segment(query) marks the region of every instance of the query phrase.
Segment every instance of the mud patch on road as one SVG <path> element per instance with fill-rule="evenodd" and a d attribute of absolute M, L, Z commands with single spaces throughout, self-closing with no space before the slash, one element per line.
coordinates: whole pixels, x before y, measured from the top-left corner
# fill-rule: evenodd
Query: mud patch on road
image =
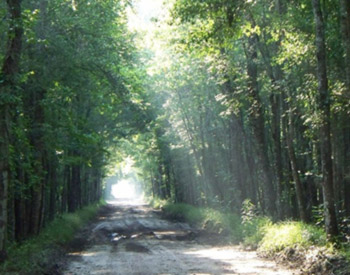
<path fill-rule="evenodd" d="M 242 251 L 237 247 L 219 243 L 217 234 L 205 234 L 184 223 L 165 220 L 156 212 L 144 205 L 136 205 L 130 206 L 124 204 L 105 207 L 96 221 L 81 235 L 76 240 L 75 246 L 79 248 L 80 243 L 84 243 L 84 236 L 87 241 L 82 252 L 70 253 L 70 258 L 67 259 L 67 265 L 62 274 L 68 275 L 101 274 L 125 274 L 246 274 L 287 275 L 298 274 L 295 272 L 278 267 L 275 263 L 259 259 L 255 252 L 248 252 Z"/>
<path fill-rule="evenodd" d="M 130 252 L 145 253 L 150 253 L 151 251 L 146 247 L 140 244 L 133 242 L 129 242 L 124 245 L 126 251 Z"/>

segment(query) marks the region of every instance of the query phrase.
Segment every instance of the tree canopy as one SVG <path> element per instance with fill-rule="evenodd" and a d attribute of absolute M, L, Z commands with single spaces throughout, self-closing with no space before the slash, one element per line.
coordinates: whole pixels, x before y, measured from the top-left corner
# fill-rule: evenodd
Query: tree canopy
<path fill-rule="evenodd" d="M 250 200 L 261 213 L 277 220 L 298 219 L 307 222 L 323 222 L 330 238 L 337 236 L 343 220 L 350 215 L 350 126 L 348 122 L 350 110 L 350 3 L 345 0 L 292 0 L 231 1 L 221 0 L 174 0 L 163 4 L 162 11 L 146 23 L 153 30 L 135 31 L 130 26 L 132 3 L 122 0 L 91 1 L 85 0 L 39 0 L 8 0 L 0 3 L 0 64 L 0 259 L 5 257 L 6 243 L 23 240 L 29 236 L 38 234 L 45 225 L 61 213 L 74 210 L 100 200 L 108 164 L 129 155 L 134 159 L 147 193 L 152 196 L 195 205 L 205 205 L 239 213 L 244 202 Z"/>

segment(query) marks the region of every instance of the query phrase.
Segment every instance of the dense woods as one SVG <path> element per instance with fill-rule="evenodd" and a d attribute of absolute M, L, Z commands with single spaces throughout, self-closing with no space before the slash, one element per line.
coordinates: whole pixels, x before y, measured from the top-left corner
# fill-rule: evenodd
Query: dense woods
<path fill-rule="evenodd" d="M 0 91 L 0 256 L 5 258 L 6 244 L 38 234 L 47 223 L 64 212 L 71 212 L 100 199 L 107 165 L 128 155 L 133 157 L 148 195 L 160 198 L 239 213 L 247 199 L 256 206 L 260 214 L 270 216 L 276 220 L 295 219 L 324 225 L 331 240 L 345 229 L 350 209 L 350 2 L 345 0 L 269 0 L 247 1 L 209 0 L 175 0 L 165 4 L 162 15 L 152 20 L 153 32 L 148 34 L 151 42 L 144 43 L 145 33 L 134 33 L 128 28 L 127 13 L 130 3 L 122 0 L 91 1 L 85 0 L 8 0 L 0 2 L 0 52 L 1 68 Z"/>
<path fill-rule="evenodd" d="M 234 1 L 216 0 L 196 1 L 178 0 L 169 5 L 170 13 L 156 22 L 157 37 L 166 48 L 149 63 L 151 67 L 151 90 L 153 94 L 153 103 L 159 110 L 153 137 L 158 152 L 148 151 L 149 161 L 155 164 L 150 167 L 149 162 L 141 161 L 154 195 L 196 205 L 216 207 L 228 211 L 240 212 L 244 201 L 248 200 L 258 207 L 260 214 L 271 216 L 276 220 L 295 219 L 313 223 L 324 224 L 330 240 L 346 227 L 350 211 L 349 171 L 350 166 L 349 83 L 349 50 L 350 18 L 349 1 L 286 1 L 282 0 L 266 1 Z"/>
<path fill-rule="evenodd" d="M 21 241 L 29 236 L 38 234 L 47 223 L 62 213 L 75 210 L 100 200 L 105 166 L 109 158 L 109 150 L 119 138 L 130 136 L 134 132 L 142 131 L 148 119 L 147 107 L 143 105 L 143 92 L 140 87 L 143 71 L 135 66 L 137 58 L 132 35 L 127 29 L 126 4 L 122 1 L 30 1 L 10 0 L 1 2 L 0 55 L 2 61 L 0 87 L 1 112 L 0 215 L 0 250 L 4 256 L 5 244 L 14 241 Z"/>

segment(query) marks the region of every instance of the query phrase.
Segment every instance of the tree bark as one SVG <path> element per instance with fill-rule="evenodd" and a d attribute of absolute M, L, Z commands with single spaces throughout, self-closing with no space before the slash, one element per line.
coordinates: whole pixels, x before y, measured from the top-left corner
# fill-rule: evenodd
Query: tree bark
<path fill-rule="evenodd" d="M 346 94 L 347 98 L 350 98 L 350 2 L 347 0 L 340 0 L 340 6 L 341 24 L 342 42 L 343 42 L 344 58 L 345 76 Z"/>
<path fill-rule="evenodd" d="M 13 96 L 13 88 L 14 90 L 16 76 L 19 70 L 19 64 L 22 45 L 22 36 L 23 32 L 21 18 L 21 0 L 6 0 L 10 17 L 8 35 L 7 47 L 5 56 L 0 75 L 1 78 L 0 91 L 2 102 L 0 102 L 0 134 L 1 138 L 0 145 L 0 262 L 4 259 L 6 254 L 5 249 L 6 236 L 7 218 L 7 204 L 9 180 L 9 156 L 10 134 L 10 129 L 11 117 L 10 112 L 11 96 Z"/>
<path fill-rule="evenodd" d="M 344 148 L 343 159 L 345 163 L 344 164 L 343 169 L 345 170 L 343 174 L 345 174 L 345 171 L 349 171 L 350 167 L 350 127 L 346 127 L 343 131 L 343 140 Z M 347 216 L 350 216 L 350 179 L 346 177 L 345 176 L 343 187 L 344 208 Z"/>
<path fill-rule="evenodd" d="M 81 185 L 80 170 L 80 166 L 77 164 L 73 164 L 70 169 L 70 177 L 71 177 L 68 184 L 68 212 L 73 212 L 80 208 L 81 204 L 80 198 L 81 194 Z M 75 157 L 78 156 L 76 153 L 72 153 Z"/>
<path fill-rule="evenodd" d="M 329 239 L 332 240 L 338 235 L 338 231 L 334 199 L 333 180 L 332 154 L 330 130 L 330 94 L 328 88 L 328 82 L 326 62 L 326 52 L 325 33 L 322 10 L 321 12 L 320 0 L 312 0 L 316 32 L 317 75 L 318 79 L 318 92 L 319 96 L 318 101 L 318 109 L 320 117 L 320 132 L 321 152 L 323 179 L 323 195 L 324 199 L 325 221 L 326 231 Z"/>
<path fill-rule="evenodd" d="M 32 188 L 32 209 L 31 224 L 30 228 L 31 232 L 35 235 L 39 233 L 41 228 L 42 221 L 43 215 L 44 197 L 45 173 L 44 169 L 45 147 L 44 140 L 43 138 L 44 134 L 43 125 L 45 120 L 44 117 L 44 111 L 42 107 L 41 103 L 44 97 L 45 91 L 33 91 L 29 105 L 34 112 L 29 115 L 33 116 L 31 118 L 32 122 L 30 136 L 30 141 L 33 147 L 34 167 L 34 173 L 37 177 L 35 184 Z"/>
<path fill-rule="evenodd" d="M 299 212 L 300 218 L 303 222 L 309 222 L 309 218 L 307 214 L 305 200 L 304 190 L 300 178 L 297 165 L 297 161 L 295 153 L 294 146 L 293 142 L 294 138 L 293 115 L 293 111 L 290 107 L 288 113 L 289 120 L 289 124 L 287 136 L 288 155 L 289 155 L 290 162 L 292 174 L 293 179 L 295 183 L 296 194 L 296 198 Z"/>
<path fill-rule="evenodd" d="M 345 69 L 345 98 L 348 99 L 350 98 L 350 2 L 347 0 L 340 0 L 341 30 L 342 36 L 342 40 L 344 55 L 344 60 L 343 64 Z M 344 147 L 342 159 L 343 159 L 342 167 L 343 173 L 342 172 L 343 180 L 343 184 L 341 192 L 343 196 L 344 203 L 344 207 L 347 216 L 350 216 L 350 181 L 348 177 L 344 176 L 346 172 L 350 169 L 350 152 L 349 154 L 350 147 L 349 143 L 350 137 L 350 130 L 349 126 L 343 128 L 343 135 L 344 139 L 343 141 Z M 348 114 L 344 113 L 342 117 L 343 125 L 348 125 Z"/>
<path fill-rule="evenodd" d="M 51 221 L 55 218 L 56 214 L 57 206 L 57 195 L 58 191 L 57 189 L 58 185 L 57 178 L 57 164 L 56 156 L 51 156 L 49 170 L 49 177 L 50 187 L 48 211 L 48 220 Z"/>
<path fill-rule="evenodd" d="M 252 34 L 248 39 L 248 47 L 246 48 L 248 83 L 248 94 L 251 107 L 249 111 L 250 122 L 252 127 L 256 146 L 256 152 L 261 172 L 261 176 L 264 189 L 263 191 L 264 203 L 268 214 L 275 215 L 276 211 L 276 192 L 272 181 L 271 170 L 267 153 L 267 146 L 265 138 L 263 107 L 259 96 L 258 81 L 258 74 L 256 61 L 257 59 L 257 38 L 255 34 Z"/>

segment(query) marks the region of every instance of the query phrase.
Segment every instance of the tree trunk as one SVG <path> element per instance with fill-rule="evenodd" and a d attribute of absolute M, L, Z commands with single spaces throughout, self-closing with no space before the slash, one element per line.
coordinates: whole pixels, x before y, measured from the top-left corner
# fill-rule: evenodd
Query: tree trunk
<path fill-rule="evenodd" d="M 80 170 L 80 166 L 76 164 L 75 164 L 71 166 L 70 173 L 70 179 L 68 183 L 68 212 L 73 212 L 77 210 L 81 206 L 80 199 L 81 187 Z M 75 154 L 74 152 L 74 156 L 78 156 Z"/>
<path fill-rule="evenodd" d="M 63 186 L 61 196 L 61 213 L 65 213 L 67 211 L 68 207 L 68 197 L 69 189 L 71 178 L 71 169 L 69 165 L 65 165 L 64 169 L 63 182 Z"/>
<path fill-rule="evenodd" d="M 176 94 L 177 93 L 180 106 L 180 110 L 182 118 L 186 131 L 186 133 L 189 139 L 190 146 L 193 151 L 194 157 L 197 167 L 200 176 L 204 187 L 204 193 L 206 198 L 208 197 L 211 192 L 211 189 L 207 178 L 205 177 L 203 164 L 201 160 L 201 156 L 196 146 L 197 141 L 195 135 L 195 129 L 192 129 L 191 125 L 191 120 L 185 110 L 186 110 L 186 105 L 185 107 L 183 101 L 182 97 L 181 92 L 182 91 L 176 90 Z"/>
<path fill-rule="evenodd" d="M 295 153 L 293 141 L 294 139 L 293 113 L 293 111 L 291 107 L 290 107 L 288 112 L 289 122 L 289 129 L 287 135 L 287 141 L 288 151 L 290 162 L 292 174 L 293 179 L 295 183 L 296 194 L 296 198 L 299 212 L 300 218 L 303 222 L 309 222 L 309 220 L 306 209 L 305 199 L 303 187 L 300 178 L 297 165 L 297 161 Z"/>
<path fill-rule="evenodd" d="M 260 169 L 263 186 L 264 190 L 263 191 L 264 203 L 266 206 L 267 213 L 274 216 L 276 212 L 276 195 L 274 186 L 272 180 L 270 164 L 267 153 L 267 146 L 265 138 L 263 107 L 259 96 L 258 83 L 258 74 L 256 61 L 257 59 L 257 38 L 255 33 L 248 38 L 248 47 L 246 48 L 248 83 L 248 95 L 251 107 L 249 111 L 250 121 L 253 131 L 254 139 L 256 146 L 256 152 Z"/>
<path fill-rule="evenodd" d="M 345 98 L 348 99 L 350 98 L 350 2 L 347 0 L 340 0 L 341 28 L 343 46 L 344 56 L 344 60 L 343 64 L 345 69 L 345 91 L 346 93 Z M 350 137 L 350 130 L 349 125 L 343 129 L 343 145 L 344 143 L 342 170 L 343 168 L 343 181 L 342 192 L 344 203 L 344 208 L 346 212 L 347 216 L 350 216 L 350 181 L 345 171 L 349 171 L 350 167 L 350 147 L 349 143 Z M 348 114 L 344 113 L 342 119 L 343 125 L 348 125 Z"/>
<path fill-rule="evenodd" d="M 281 100 L 283 97 L 284 75 L 281 66 L 272 62 L 272 56 L 277 56 L 280 51 L 282 38 L 282 34 L 279 35 L 279 39 L 271 44 L 261 40 L 269 36 L 264 30 L 260 36 L 257 36 L 258 40 L 258 47 L 262 57 L 262 59 L 265 64 L 266 71 L 271 81 L 272 88 L 270 97 L 271 111 L 271 126 L 273 157 L 272 161 L 276 185 L 276 197 L 277 215 L 279 219 L 282 219 L 283 213 L 283 206 L 282 197 L 283 185 L 282 187 L 283 177 L 282 152 L 281 143 Z M 286 6 L 283 0 L 275 0 L 275 7 L 273 16 L 278 17 L 281 25 L 286 15 Z M 264 26 L 268 26 L 271 22 L 263 22 Z M 250 16 L 254 23 L 253 17 L 251 14 Z"/>
<path fill-rule="evenodd" d="M 45 180 L 44 163 L 45 153 L 44 134 L 43 125 L 45 120 L 44 117 L 44 111 L 41 104 L 43 99 L 44 99 L 45 91 L 34 91 L 31 96 L 30 105 L 33 110 L 32 117 L 32 122 L 30 136 L 30 141 L 33 147 L 34 167 L 34 173 L 37 179 L 34 186 L 32 188 L 32 206 L 31 227 L 30 229 L 32 234 L 38 234 L 40 231 L 42 220 L 43 215 L 42 214 L 44 203 L 44 190 Z"/>
<path fill-rule="evenodd" d="M 284 166 L 286 170 L 286 175 L 285 177 L 286 183 L 282 192 L 285 192 L 285 202 L 283 205 L 284 207 L 282 211 L 284 216 L 284 217 L 289 218 L 293 217 L 292 200 L 292 188 L 290 184 L 292 177 L 291 167 L 288 152 L 284 152 L 283 158 L 284 162 Z M 287 99 L 286 101 L 285 93 L 282 93 L 281 98 L 282 96 L 282 107 L 283 113 L 281 121 L 282 133 L 282 148 L 288 148 L 288 143 L 287 138 L 289 125 Z"/>
<path fill-rule="evenodd" d="M 325 33 L 324 26 L 323 17 L 320 5 L 320 0 L 312 0 L 316 31 L 317 66 L 318 88 L 319 97 L 318 100 L 318 106 L 320 118 L 320 131 L 321 153 L 322 162 L 323 182 L 323 195 L 324 199 L 325 221 L 326 231 L 329 239 L 333 239 L 338 235 L 338 231 L 334 199 L 333 180 L 332 159 L 332 155 L 330 131 L 330 94 L 328 88 L 328 83 L 326 61 Z"/>
<path fill-rule="evenodd" d="M 256 203 L 256 200 L 253 199 L 255 195 L 255 191 L 252 191 L 253 187 L 253 182 L 249 180 L 251 180 L 250 173 L 245 174 L 245 170 L 248 165 L 244 153 L 244 145 L 242 136 L 244 135 L 243 131 L 239 125 L 238 127 L 238 118 L 235 116 L 231 116 L 228 127 L 229 135 L 229 155 L 230 173 L 232 177 L 236 179 L 236 183 L 234 185 L 235 189 L 233 198 L 238 201 L 239 205 L 237 206 L 240 208 L 243 201 L 248 197 Z"/>
<path fill-rule="evenodd" d="M 344 165 L 343 169 L 346 170 L 343 172 L 345 176 L 344 177 L 343 191 L 344 205 L 345 212 L 347 216 L 350 216 L 350 181 L 349 177 L 350 165 L 350 127 L 346 127 L 343 131 L 343 140 L 344 147 L 343 158 L 345 163 L 342 165 Z"/>
<path fill-rule="evenodd" d="M 347 98 L 350 98 L 350 2 L 347 0 L 340 0 L 340 4 L 341 24 L 341 29 L 343 45 L 344 55 L 345 79 L 346 89 L 347 94 Z"/>
<path fill-rule="evenodd" d="M 55 155 L 54 154 L 51 158 L 50 162 L 49 173 L 50 190 L 49 197 L 48 216 L 48 220 L 51 221 L 55 218 L 56 215 L 57 201 L 58 184 L 57 177 L 58 179 L 57 170 L 58 163 Z"/>
<path fill-rule="evenodd" d="M 7 204 L 9 180 L 9 155 L 10 133 L 10 125 L 11 121 L 10 108 L 11 97 L 15 86 L 15 79 L 19 69 L 19 63 L 22 45 L 22 32 L 23 34 L 21 16 L 21 0 L 6 0 L 10 17 L 8 35 L 7 47 L 4 60 L 0 74 L 2 78 L 0 82 L 0 92 L 2 100 L 0 103 L 0 134 L 1 138 L 0 145 L 0 262 L 4 259 L 6 254 L 5 250 L 7 219 Z"/>
<path fill-rule="evenodd" d="M 279 219 L 282 219 L 283 215 L 282 210 L 283 209 L 282 204 L 282 189 L 283 171 L 282 160 L 281 137 L 281 124 L 280 120 L 281 114 L 280 116 L 281 103 L 280 105 L 281 96 L 275 93 L 270 96 L 271 107 L 272 113 L 272 120 L 271 125 L 272 131 L 273 145 L 274 161 L 273 161 L 276 179 L 276 196 L 277 214 Z"/>

